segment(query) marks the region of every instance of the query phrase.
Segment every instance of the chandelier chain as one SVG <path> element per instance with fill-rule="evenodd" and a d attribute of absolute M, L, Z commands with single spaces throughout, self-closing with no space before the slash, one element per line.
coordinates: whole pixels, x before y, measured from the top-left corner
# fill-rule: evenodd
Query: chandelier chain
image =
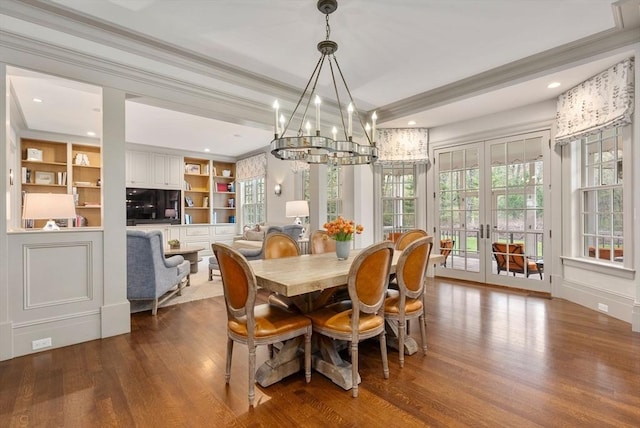
<path fill-rule="evenodd" d="M 326 23 L 326 40 L 330 40 L 330 30 L 331 32 L 329 21 L 329 14 L 327 14 L 325 15 Z"/>

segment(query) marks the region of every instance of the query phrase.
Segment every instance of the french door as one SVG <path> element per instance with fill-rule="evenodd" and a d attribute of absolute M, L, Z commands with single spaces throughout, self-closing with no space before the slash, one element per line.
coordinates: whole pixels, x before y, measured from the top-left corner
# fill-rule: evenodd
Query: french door
<path fill-rule="evenodd" d="M 440 252 L 447 256 L 445 261 L 439 268 L 437 275 L 547 292 L 549 288 L 544 271 L 544 257 L 548 236 L 545 232 L 545 203 L 548 198 L 545 191 L 544 180 L 549 148 L 549 131 L 537 132 L 434 150 L 435 188 L 436 242 L 440 244 Z"/>

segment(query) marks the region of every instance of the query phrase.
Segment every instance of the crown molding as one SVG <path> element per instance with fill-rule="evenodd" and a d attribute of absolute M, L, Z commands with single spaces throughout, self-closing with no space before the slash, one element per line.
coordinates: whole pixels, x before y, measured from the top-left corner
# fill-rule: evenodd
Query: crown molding
<path fill-rule="evenodd" d="M 612 29 L 557 47 L 449 84 L 394 102 L 376 109 L 379 121 L 384 122 L 408 116 L 412 114 L 443 105 L 511 84 L 519 80 L 523 80 L 537 74 L 541 74 L 597 55 L 602 54 L 640 42 L 640 31 L 636 28 L 629 28 L 624 30 Z"/>

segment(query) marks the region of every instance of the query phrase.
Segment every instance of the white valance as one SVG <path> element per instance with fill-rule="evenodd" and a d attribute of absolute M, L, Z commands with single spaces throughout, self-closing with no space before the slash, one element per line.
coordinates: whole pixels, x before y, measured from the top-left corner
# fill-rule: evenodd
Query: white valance
<path fill-rule="evenodd" d="M 267 160 L 266 153 L 262 153 L 245 159 L 239 160 L 236 165 L 236 175 L 238 180 L 248 180 L 253 178 L 266 176 L 266 170 Z"/>
<path fill-rule="evenodd" d="M 378 130 L 377 135 L 377 145 L 379 153 L 378 162 L 383 164 L 396 163 L 419 163 L 430 164 L 428 149 L 428 128 L 383 128 Z"/>
<path fill-rule="evenodd" d="M 557 122 L 556 145 L 562 145 L 609 128 L 624 125 L 630 123 L 634 105 L 634 58 L 629 58 L 611 67 L 564 93 L 558 98 L 557 107 Z"/>

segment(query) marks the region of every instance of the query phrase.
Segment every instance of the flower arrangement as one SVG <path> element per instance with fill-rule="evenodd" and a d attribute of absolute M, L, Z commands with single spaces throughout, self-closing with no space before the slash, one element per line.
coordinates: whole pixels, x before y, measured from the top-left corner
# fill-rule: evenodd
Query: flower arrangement
<path fill-rule="evenodd" d="M 325 223 L 323 226 L 327 231 L 327 235 L 337 241 L 350 241 L 352 238 L 354 233 L 358 234 L 362 233 L 364 229 L 362 225 L 356 225 L 354 221 L 350 220 L 345 220 L 341 215 L 338 218 L 330 222 Z"/>
<path fill-rule="evenodd" d="M 180 241 L 177 239 L 173 239 L 168 241 L 169 247 L 172 249 L 179 249 L 180 247 Z"/>

